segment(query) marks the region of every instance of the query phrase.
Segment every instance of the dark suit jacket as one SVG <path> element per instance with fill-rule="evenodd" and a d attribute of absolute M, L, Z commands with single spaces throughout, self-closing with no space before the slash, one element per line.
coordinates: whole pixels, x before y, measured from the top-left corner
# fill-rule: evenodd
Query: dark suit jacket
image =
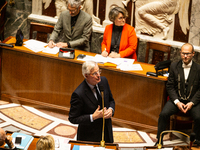
<path fill-rule="evenodd" d="M 101 117 L 101 119 L 97 119 L 92 122 L 91 122 L 90 118 L 90 114 L 94 113 L 98 106 L 98 102 L 95 97 L 92 91 L 88 85 L 85 80 L 77 87 L 77 88 L 73 93 L 71 97 L 71 105 L 69 115 L 69 121 L 74 124 L 79 124 L 78 127 L 77 136 L 77 140 L 86 141 L 100 142 L 102 139 L 102 127 L 103 121 Z M 103 85 L 104 89 L 104 98 L 105 104 L 104 104 L 107 109 L 112 106 L 113 110 L 115 110 L 115 103 L 107 80 L 105 77 L 101 77 L 101 82 L 97 85 Z M 112 124 L 111 119 L 106 119 L 105 122 L 105 136 L 104 140 L 109 143 L 113 143 L 113 141 Z"/>
<path fill-rule="evenodd" d="M 171 68 L 170 66 L 170 71 L 167 84 L 166 87 L 167 87 L 167 91 L 171 100 L 174 101 L 175 99 L 179 99 L 180 101 L 180 96 L 178 93 L 178 74 L 180 74 L 180 90 L 181 96 L 184 96 L 186 93 L 186 98 L 190 93 L 191 86 L 192 88 L 191 94 L 188 100 L 194 103 L 194 105 L 198 104 L 200 101 L 200 65 L 196 63 L 193 60 L 192 64 L 188 78 L 188 87 L 186 91 L 185 90 L 185 82 L 184 71 L 182 67 L 182 60 L 177 62 L 172 63 Z"/>
<path fill-rule="evenodd" d="M 66 10 L 61 13 L 59 18 L 54 28 L 54 30 L 51 35 L 50 40 L 56 41 L 56 40 L 61 32 L 62 30 L 64 34 L 64 41 L 61 42 L 69 42 L 71 47 L 77 49 L 81 50 L 90 51 L 90 46 L 89 42 L 92 30 L 92 18 L 89 14 L 85 12 L 80 10 L 80 13 L 77 19 L 73 32 L 71 32 L 71 18 L 70 14 L 68 10 Z"/>

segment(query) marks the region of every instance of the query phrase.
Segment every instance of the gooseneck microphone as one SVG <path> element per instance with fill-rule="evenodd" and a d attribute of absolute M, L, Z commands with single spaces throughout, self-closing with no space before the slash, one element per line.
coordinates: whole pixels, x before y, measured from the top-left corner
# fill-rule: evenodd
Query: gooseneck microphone
<path fill-rule="evenodd" d="M 104 89 L 103 85 L 99 85 L 99 89 L 101 93 L 102 101 L 103 117 L 103 121 L 102 134 L 102 141 L 100 142 L 100 146 L 103 147 L 105 147 L 104 134 L 105 121 L 104 114 Z"/>
<path fill-rule="evenodd" d="M 190 143 L 189 150 L 191 150 L 191 146 L 192 148 L 193 143 L 195 140 L 195 133 L 191 133 L 190 136 Z"/>
<path fill-rule="evenodd" d="M 159 139 L 159 143 L 157 144 L 157 148 L 160 149 L 162 148 L 161 139 L 162 141 L 162 134 L 167 133 L 174 132 L 179 133 L 186 136 L 186 137 L 190 137 L 190 136 L 182 132 L 174 130 L 168 130 L 161 132 Z M 190 141 L 191 141 L 191 140 L 190 139 Z"/>

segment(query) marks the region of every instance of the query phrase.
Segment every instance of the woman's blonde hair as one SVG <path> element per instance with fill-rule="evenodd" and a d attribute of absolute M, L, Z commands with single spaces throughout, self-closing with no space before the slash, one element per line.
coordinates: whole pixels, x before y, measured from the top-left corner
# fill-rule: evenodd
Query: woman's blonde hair
<path fill-rule="evenodd" d="M 37 142 L 36 146 L 36 150 L 55 150 L 55 145 L 54 138 L 50 135 L 46 135 L 48 136 L 41 136 L 39 140 Z"/>

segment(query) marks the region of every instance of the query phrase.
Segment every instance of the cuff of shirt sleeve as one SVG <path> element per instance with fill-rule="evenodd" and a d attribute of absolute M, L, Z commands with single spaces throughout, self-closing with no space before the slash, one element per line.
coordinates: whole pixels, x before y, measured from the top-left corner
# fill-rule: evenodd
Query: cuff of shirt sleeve
<path fill-rule="evenodd" d="M 90 119 L 92 123 L 93 122 L 93 118 L 91 113 L 90 115 Z"/>
<path fill-rule="evenodd" d="M 179 102 L 181 102 L 177 99 L 174 101 L 175 105 Z"/>

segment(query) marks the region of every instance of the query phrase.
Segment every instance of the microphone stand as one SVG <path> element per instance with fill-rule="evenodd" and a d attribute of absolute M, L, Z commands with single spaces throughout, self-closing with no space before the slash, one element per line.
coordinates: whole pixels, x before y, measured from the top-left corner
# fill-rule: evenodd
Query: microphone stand
<path fill-rule="evenodd" d="M 190 136 L 182 132 L 174 130 L 167 130 L 162 132 L 161 132 L 159 140 L 159 144 L 158 142 L 157 147 L 159 149 L 163 148 L 162 147 L 161 141 L 162 135 L 164 133 L 176 132 L 184 135 L 188 137 L 190 137 Z"/>
<path fill-rule="evenodd" d="M 102 90 L 101 92 L 102 98 L 102 102 L 103 116 L 103 122 L 102 135 L 102 141 L 100 142 L 100 146 L 103 147 L 105 147 L 104 134 L 105 121 L 104 114 L 104 94 Z"/>

